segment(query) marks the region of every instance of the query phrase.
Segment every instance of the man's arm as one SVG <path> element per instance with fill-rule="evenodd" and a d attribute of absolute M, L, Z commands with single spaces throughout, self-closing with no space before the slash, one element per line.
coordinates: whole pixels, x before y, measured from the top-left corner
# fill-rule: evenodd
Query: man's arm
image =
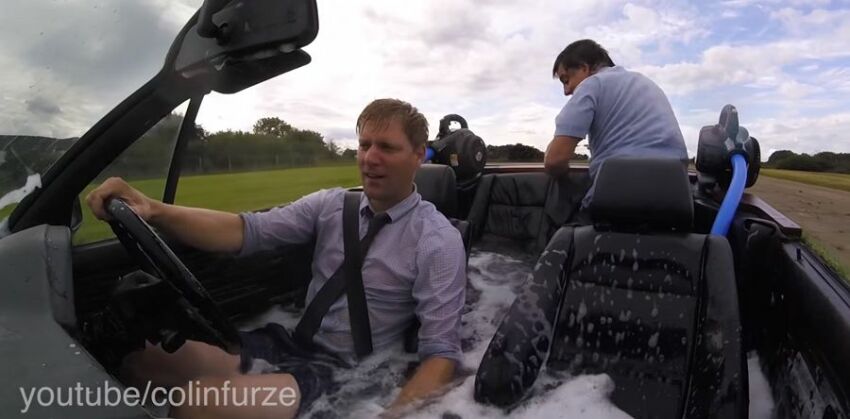
<path fill-rule="evenodd" d="M 415 373 L 404 386 L 388 412 L 392 414 L 411 402 L 432 395 L 454 378 L 455 365 L 462 360 L 460 341 L 461 315 L 465 299 L 466 275 L 466 263 L 465 250 L 459 232 L 453 227 L 447 226 L 428 233 L 419 240 L 416 261 L 419 272 L 412 289 L 413 298 L 417 301 L 416 314 L 420 322 L 418 351 L 422 362 Z"/>
<path fill-rule="evenodd" d="M 237 214 L 207 209 L 186 207 L 166 204 L 156 201 L 151 219 L 151 223 L 170 236 L 188 245 L 208 252 L 237 253 L 241 250 L 244 239 L 244 232 L 243 219 Z"/>
<path fill-rule="evenodd" d="M 548 146 L 544 158 L 544 167 L 547 173 L 556 177 L 565 174 L 569 171 L 569 162 L 573 157 L 576 148 L 581 139 L 575 137 L 558 135 L 554 137 Z"/>
<path fill-rule="evenodd" d="M 569 161 L 573 158 L 576 146 L 589 133 L 596 111 L 597 97 L 601 87 L 597 78 L 588 78 L 579 84 L 569 101 L 564 106 L 555 119 L 555 128 L 554 137 L 548 146 L 544 159 L 545 170 L 554 178 L 568 173 L 569 167 Z"/>
<path fill-rule="evenodd" d="M 407 382 L 404 386 L 394 402 L 389 408 L 390 411 L 401 408 L 406 405 L 414 401 L 422 399 L 434 393 L 454 379 L 455 365 L 455 361 L 445 358 L 437 356 L 433 356 L 423 361 L 417 369 L 415 373 Z"/>
<path fill-rule="evenodd" d="M 170 236 L 188 245 L 210 252 L 237 252 L 241 249 L 243 241 L 243 222 L 241 217 L 236 214 L 199 208 L 184 207 L 166 204 L 148 197 L 132 187 L 120 178 L 114 177 L 108 179 L 86 197 L 86 201 L 96 217 L 102 220 L 111 219 L 105 210 L 106 201 L 111 198 L 121 198 L 143 219 L 152 224 Z"/>

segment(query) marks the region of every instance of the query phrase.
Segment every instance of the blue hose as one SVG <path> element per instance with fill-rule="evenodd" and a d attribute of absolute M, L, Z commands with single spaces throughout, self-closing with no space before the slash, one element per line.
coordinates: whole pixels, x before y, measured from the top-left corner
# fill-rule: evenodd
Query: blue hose
<path fill-rule="evenodd" d="M 730 184 L 711 230 L 711 234 L 726 236 L 735 213 L 742 197 L 747 178 L 747 165 L 744 156 L 740 154 L 734 154 L 732 157 L 732 168 L 733 176 Z"/>

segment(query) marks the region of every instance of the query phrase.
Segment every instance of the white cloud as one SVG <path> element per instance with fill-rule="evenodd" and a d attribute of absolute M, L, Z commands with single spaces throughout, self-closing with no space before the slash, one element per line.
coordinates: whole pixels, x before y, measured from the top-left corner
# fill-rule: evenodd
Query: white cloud
<path fill-rule="evenodd" d="M 747 84 L 754 86 L 776 88 L 787 82 L 791 78 L 782 67 L 789 65 L 796 65 L 810 69 L 817 69 L 817 60 L 850 57 L 850 49 L 847 41 L 850 37 L 850 10 L 828 10 L 816 9 L 806 13 L 788 7 L 771 13 L 771 18 L 781 22 L 790 35 L 768 43 L 723 44 L 710 47 L 702 52 L 700 62 L 683 62 L 661 65 L 645 65 L 640 67 L 641 71 L 658 80 L 659 84 L 674 94 L 683 95 L 720 86 Z M 785 87 L 783 91 L 794 94 L 799 92 Z"/>
<path fill-rule="evenodd" d="M 150 78 L 161 68 L 164 57 L 174 37 L 194 10 L 184 4 L 160 0 L 144 2 L 114 0 L 105 1 L 49 3 L 45 1 L 13 1 L 0 16 L 0 93 L 0 133 L 42 135 L 62 138 L 81 135 L 102 116 Z M 50 109 L 55 112 L 37 112 Z"/>
<path fill-rule="evenodd" d="M 708 32 L 695 12 L 687 9 L 677 9 L 659 10 L 655 8 L 641 6 L 630 3 L 623 6 L 622 13 L 624 18 L 612 23 L 590 28 L 586 33 L 591 37 L 596 39 L 602 44 L 610 47 L 611 52 L 623 58 L 622 62 L 627 65 L 642 63 L 643 51 L 647 46 L 663 48 L 666 44 L 678 42 L 687 44 L 696 39 L 706 36 Z"/>
<path fill-rule="evenodd" d="M 838 113 L 819 117 L 786 119 L 780 118 L 761 118 L 745 124 L 752 135 L 758 139 L 763 150 L 774 150 L 787 149 L 812 154 L 823 151 L 844 152 L 850 152 L 850 142 L 847 137 L 850 130 L 850 113 Z"/>
<path fill-rule="evenodd" d="M 778 89 L 778 93 L 790 99 L 796 100 L 801 99 L 811 94 L 822 92 L 823 88 L 809 84 L 805 84 L 792 80 L 785 83 L 781 83 Z"/>
<path fill-rule="evenodd" d="M 836 39 L 837 33 L 815 39 L 780 41 L 759 45 L 723 45 L 711 47 L 703 52 L 699 62 L 686 62 L 657 66 L 642 66 L 638 69 L 657 81 L 667 91 L 675 95 L 684 95 L 699 91 L 710 90 L 719 86 L 741 85 L 746 84 L 756 87 L 775 88 L 792 78 L 782 68 L 786 65 L 822 59 L 850 57 L 850 51 L 844 38 Z"/>
<path fill-rule="evenodd" d="M 799 7 L 824 6 L 830 4 L 833 0 L 727 0 L 720 2 L 721 8 L 729 7 L 735 9 L 757 6 L 758 7 L 771 7 L 785 3 Z"/>

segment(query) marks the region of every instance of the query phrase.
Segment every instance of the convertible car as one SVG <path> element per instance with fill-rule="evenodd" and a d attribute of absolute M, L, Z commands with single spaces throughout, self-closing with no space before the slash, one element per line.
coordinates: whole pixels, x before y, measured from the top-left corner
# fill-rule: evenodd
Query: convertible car
<path fill-rule="evenodd" d="M 456 401 L 427 410 L 431 416 L 460 417 L 468 412 L 525 416 L 564 414 L 535 410 L 539 400 L 551 400 L 576 377 L 597 377 L 614 410 L 639 418 L 735 418 L 748 416 L 753 374 L 763 375 L 776 418 L 833 418 L 850 416 L 850 287 L 801 240 L 801 228 L 756 196 L 739 192 L 757 180 L 759 158 L 757 143 L 739 130 L 733 108 L 726 108 L 719 123 L 704 130 L 695 171 L 678 162 L 653 159 L 615 159 L 605 164 L 596 181 L 588 221 L 574 224 L 576 210 L 590 183 L 586 167 L 574 166 L 566 178 L 552 179 L 539 164 L 487 164 L 482 143 L 455 114 L 444 121 L 461 121 L 461 130 L 442 130 L 416 180 L 420 192 L 460 228 L 469 252 L 469 289 L 463 336 L 468 362 L 453 391 Z M 173 351 L 187 339 L 203 340 L 234 353 L 240 345 L 236 330 L 269 309 L 285 308 L 283 317 L 297 318 L 310 276 L 312 246 L 291 246 L 244 258 L 204 253 L 160 236 L 118 200 L 110 204 L 116 238 L 87 244 L 72 240 L 83 219 L 79 196 L 138 140 L 179 105 L 189 101 L 168 164 L 162 201 L 173 202 L 200 103 L 209 92 L 234 93 L 308 64 L 311 57 L 302 49 L 318 35 L 318 13 L 314 0 L 232 2 L 207 0 L 174 40 L 161 71 L 94 125 L 40 176 L 21 189 L 22 200 L 0 226 L 0 365 L 7 384 L 0 393 L 0 416 L 21 413 L 23 388 L 122 385 L 116 372 L 122 357 L 150 339 Z M 156 412 L 140 406 L 85 408 L 42 406 L 28 412 L 35 417 L 149 417 Z M 392 389 L 410 358 L 401 352 L 385 356 L 388 365 L 361 376 Z M 342 393 L 327 401 L 323 417 L 352 414 L 332 407 L 376 390 L 363 384 L 356 392 Z M 744 173 L 729 162 L 744 156 Z M 725 228 L 714 230 L 726 213 Z"/>

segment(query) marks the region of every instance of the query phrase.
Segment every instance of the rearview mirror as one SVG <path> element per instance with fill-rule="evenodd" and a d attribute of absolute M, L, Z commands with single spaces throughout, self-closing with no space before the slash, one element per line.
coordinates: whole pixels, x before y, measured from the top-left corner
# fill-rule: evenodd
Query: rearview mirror
<path fill-rule="evenodd" d="M 299 49 L 313 42 L 318 33 L 318 12 L 315 0 L 253 0 L 247 1 L 205 0 L 204 4 L 181 32 L 166 59 L 166 70 L 175 71 L 183 77 L 200 83 L 210 89 L 224 93 L 233 93 L 310 63 L 310 55 Z"/>

